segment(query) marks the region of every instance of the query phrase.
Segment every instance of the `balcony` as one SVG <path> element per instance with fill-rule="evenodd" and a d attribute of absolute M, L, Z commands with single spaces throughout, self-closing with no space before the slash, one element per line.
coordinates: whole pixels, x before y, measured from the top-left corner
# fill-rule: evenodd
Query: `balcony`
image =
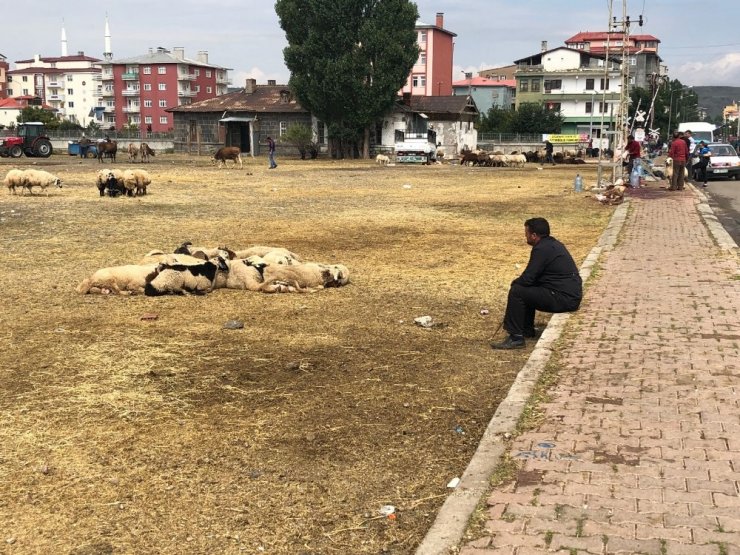
<path fill-rule="evenodd" d="M 113 97 L 116 95 L 115 94 L 114 90 L 110 89 L 112 90 L 104 90 L 100 93 L 103 98 L 109 97 Z"/>
<path fill-rule="evenodd" d="M 127 73 L 123 73 L 121 78 L 125 81 L 134 80 L 138 80 L 139 76 L 138 72 L 131 72 Z"/>
<path fill-rule="evenodd" d="M 197 93 L 195 91 L 189 90 L 181 90 L 179 91 L 178 92 L 178 97 L 195 97 Z"/>
<path fill-rule="evenodd" d="M 195 81 L 197 78 L 195 74 L 185 73 L 182 73 L 178 74 L 178 80 L 183 81 Z"/>
<path fill-rule="evenodd" d="M 219 84 L 230 85 L 232 84 L 232 80 L 225 76 L 221 77 L 217 77 L 216 79 L 216 83 Z"/>
<path fill-rule="evenodd" d="M 101 81 L 102 79 L 102 78 L 101 74 L 95 74 L 92 78 L 93 81 Z"/>
<path fill-rule="evenodd" d="M 49 81 L 51 82 L 47 83 L 47 87 L 52 88 L 60 88 L 62 87 L 62 83 L 58 81 Z"/>
<path fill-rule="evenodd" d="M 101 76 L 101 80 L 105 81 L 109 81 L 114 80 L 114 77 L 112 73 L 103 73 Z"/>
<path fill-rule="evenodd" d="M 140 90 L 138 89 L 126 89 L 122 91 L 122 95 L 126 97 L 140 96 Z"/>
<path fill-rule="evenodd" d="M 64 101 L 65 97 L 64 95 L 58 95 L 54 94 L 52 95 L 48 95 L 47 98 L 48 101 Z"/>
<path fill-rule="evenodd" d="M 123 109 L 123 113 L 140 113 L 140 106 L 125 106 Z"/>

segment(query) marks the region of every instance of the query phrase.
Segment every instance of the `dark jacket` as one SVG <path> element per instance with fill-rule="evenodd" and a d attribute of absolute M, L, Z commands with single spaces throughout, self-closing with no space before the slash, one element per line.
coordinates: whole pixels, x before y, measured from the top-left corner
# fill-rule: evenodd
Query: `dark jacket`
<path fill-rule="evenodd" d="M 543 238 L 532 248 L 528 264 L 523 273 L 513 281 L 512 285 L 516 284 L 527 287 L 536 286 L 559 292 L 571 298 L 580 300 L 582 296 L 582 281 L 577 267 L 572 257 L 564 245 L 554 238 L 549 236 Z"/>
<path fill-rule="evenodd" d="M 551 142 L 547 141 L 545 141 L 545 150 L 547 154 L 552 154 L 553 152 L 553 146 Z"/>
<path fill-rule="evenodd" d="M 268 152 L 273 153 L 275 152 L 276 147 L 275 142 L 272 138 L 268 138 L 267 141 L 268 148 Z"/>

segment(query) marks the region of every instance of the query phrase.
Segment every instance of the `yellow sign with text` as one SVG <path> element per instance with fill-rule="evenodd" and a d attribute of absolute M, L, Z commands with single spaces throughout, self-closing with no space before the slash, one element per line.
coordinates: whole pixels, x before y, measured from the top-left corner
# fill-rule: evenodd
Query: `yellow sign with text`
<path fill-rule="evenodd" d="M 585 142 L 587 143 L 589 139 L 587 134 L 551 134 L 545 137 L 553 144 L 573 144 Z"/>

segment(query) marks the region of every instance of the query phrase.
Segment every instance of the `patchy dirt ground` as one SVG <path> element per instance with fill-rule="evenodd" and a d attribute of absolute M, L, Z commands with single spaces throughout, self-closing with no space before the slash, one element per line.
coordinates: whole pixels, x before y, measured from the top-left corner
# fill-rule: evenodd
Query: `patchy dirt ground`
<path fill-rule="evenodd" d="M 412 554 L 445 498 L 447 481 L 463 472 L 486 425 L 529 352 L 492 352 L 487 343 L 500 323 L 509 282 L 521 271 L 529 256 L 522 225 L 525 218 L 542 214 L 580 262 L 594 245 L 612 211 L 571 190 L 577 167 L 514 170 L 449 166 L 383 168 L 366 161 L 279 160 L 279 169 L 269 172 L 265 160 L 248 160 L 243 170 L 212 168 L 205 159 L 160 155 L 147 167 L 154 179 L 145 198 L 100 198 L 93 182 L 99 163 L 61 156 L 34 162 L 64 179 L 64 188 L 31 197 L 0 192 L 0 285 L 5 299 L 0 317 L 0 544 L 6 553 L 137 553 Z M 151 249 L 171 250 L 187 239 L 197 244 L 238 248 L 260 243 L 286 247 L 310 260 L 348 265 L 352 284 L 311 294 L 266 294 L 220 290 L 205 296 L 155 298 L 79 295 L 73 289 L 85 277 L 100 267 L 135 262 Z M 413 324 L 414 317 L 429 315 L 440 325 L 429 331 Z M 0 173 L 35 163 L 0 159 Z M 241 331 L 222 328 L 232 318 L 246 323 Z M 382 505 L 396 506 L 395 519 L 379 514 Z M 580 166 L 588 184 L 595 172 Z M 155 321 L 141 319 L 147 312 L 159 315 Z"/>

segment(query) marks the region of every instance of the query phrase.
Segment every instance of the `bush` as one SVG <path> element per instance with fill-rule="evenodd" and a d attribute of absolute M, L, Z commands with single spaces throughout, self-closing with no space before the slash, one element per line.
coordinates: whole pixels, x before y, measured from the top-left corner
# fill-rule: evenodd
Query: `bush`
<path fill-rule="evenodd" d="M 306 159 L 307 153 L 312 160 L 318 157 L 318 148 L 316 144 L 313 140 L 313 134 L 312 129 L 303 124 L 292 124 L 286 131 L 280 139 L 280 142 L 288 144 L 298 149 L 302 159 Z"/>

